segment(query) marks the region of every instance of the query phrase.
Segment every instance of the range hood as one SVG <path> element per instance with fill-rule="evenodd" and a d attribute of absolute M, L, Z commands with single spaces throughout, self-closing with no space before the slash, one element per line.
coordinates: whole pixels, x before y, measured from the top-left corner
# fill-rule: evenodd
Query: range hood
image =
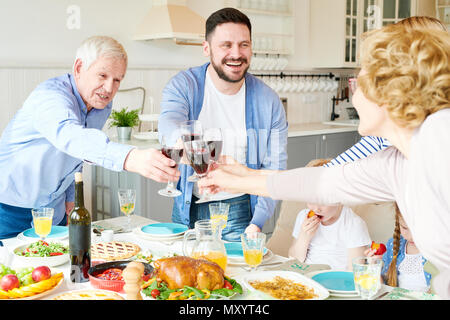
<path fill-rule="evenodd" d="M 152 0 L 152 7 L 144 19 L 138 26 L 132 40 L 145 40 L 168 39 L 173 39 L 177 44 L 184 45 L 201 45 L 204 40 L 205 34 L 205 26 L 206 20 L 202 17 L 187 7 L 186 1 L 178 0 Z"/>

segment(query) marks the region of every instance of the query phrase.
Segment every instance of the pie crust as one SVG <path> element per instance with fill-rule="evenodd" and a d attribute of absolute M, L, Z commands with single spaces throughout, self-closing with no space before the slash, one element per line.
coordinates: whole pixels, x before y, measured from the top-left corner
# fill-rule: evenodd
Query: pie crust
<path fill-rule="evenodd" d="M 94 259 L 102 259 L 110 261 L 125 259 L 129 258 L 137 254 L 141 250 L 139 246 L 133 243 L 127 242 L 111 241 L 113 242 L 101 242 L 91 245 L 91 257 Z"/>
<path fill-rule="evenodd" d="M 53 298 L 53 300 L 126 300 L 121 296 L 115 292 L 104 290 L 92 290 L 89 289 L 85 290 L 74 291 L 63 293 Z"/>

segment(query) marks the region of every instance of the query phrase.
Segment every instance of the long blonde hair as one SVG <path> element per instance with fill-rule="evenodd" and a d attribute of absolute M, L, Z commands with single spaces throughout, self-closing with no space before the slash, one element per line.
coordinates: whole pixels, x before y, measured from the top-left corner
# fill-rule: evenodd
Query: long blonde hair
<path fill-rule="evenodd" d="M 397 260 L 399 252 L 400 244 L 401 233 L 400 228 L 400 220 L 402 217 L 399 209 L 397 203 L 395 203 L 395 224 L 393 238 L 393 257 L 388 269 L 385 275 L 385 281 L 387 285 L 394 287 L 398 287 L 397 266 Z"/>
<path fill-rule="evenodd" d="M 420 126 L 427 116 L 442 109 L 450 107 L 449 101 L 450 91 L 450 37 L 449 33 L 438 28 L 411 28 L 412 21 L 387 26 L 377 30 L 373 30 L 364 34 L 360 48 L 361 66 L 367 73 L 358 77 L 358 83 L 366 98 L 381 106 L 385 106 L 392 120 L 401 127 L 414 128 Z"/>

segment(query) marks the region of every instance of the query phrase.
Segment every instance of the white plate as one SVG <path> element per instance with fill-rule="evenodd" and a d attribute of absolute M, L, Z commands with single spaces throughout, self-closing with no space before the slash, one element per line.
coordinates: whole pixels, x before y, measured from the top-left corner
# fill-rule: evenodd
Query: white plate
<path fill-rule="evenodd" d="M 140 238 L 144 239 L 145 240 L 162 242 L 171 243 L 178 240 L 183 240 L 184 236 L 184 234 L 174 236 L 160 237 L 155 237 L 146 233 L 142 232 L 142 231 L 139 226 L 138 228 L 133 229 L 133 233 Z"/>
<path fill-rule="evenodd" d="M 256 281 L 254 280 L 263 281 L 269 281 L 273 279 L 277 276 L 294 281 L 301 284 L 306 286 L 314 290 L 314 293 L 318 295 L 318 297 L 310 300 L 323 300 L 329 297 L 329 293 L 328 290 L 318 283 L 310 278 L 295 272 L 287 271 L 258 271 L 248 275 L 243 276 L 243 284 L 248 290 L 252 291 L 257 290 L 248 283 L 251 281 Z"/>
<path fill-rule="evenodd" d="M 133 135 L 134 138 L 140 140 L 158 140 L 158 132 L 140 132 L 138 133 L 133 134 Z"/>
<path fill-rule="evenodd" d="M 65 254 L 56 256 L 44 257 L 30 257 L 20 256 L 16 254 L 16 251 L 22 251 L 32 243 L 35 242 L 31 242 L 26 244 L 22 244 L 14 248 L 13 251 L 14 260 L 19 261 L 21 265 L 36 266 L 45 265 L 51 267 L 58 266 L 63 264 L 69 261 L 69 254 Z M 67 246 L 68 244 L 61 242 L 57 242 Z"/>

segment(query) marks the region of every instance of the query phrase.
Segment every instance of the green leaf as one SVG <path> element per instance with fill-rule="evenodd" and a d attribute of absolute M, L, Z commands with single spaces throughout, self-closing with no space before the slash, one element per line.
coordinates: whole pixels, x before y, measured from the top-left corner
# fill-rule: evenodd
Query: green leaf
<path fill-rule="evenodd" d="M 127 112 L 127 108 L 122 108 L 120 111 L 114 110 L 111 113 L 110 117 L 112 121 L 109 126 L 110 127 L 134 127 L 138 125 L 139 123 L 139 109 L 135 109 Z"/>

